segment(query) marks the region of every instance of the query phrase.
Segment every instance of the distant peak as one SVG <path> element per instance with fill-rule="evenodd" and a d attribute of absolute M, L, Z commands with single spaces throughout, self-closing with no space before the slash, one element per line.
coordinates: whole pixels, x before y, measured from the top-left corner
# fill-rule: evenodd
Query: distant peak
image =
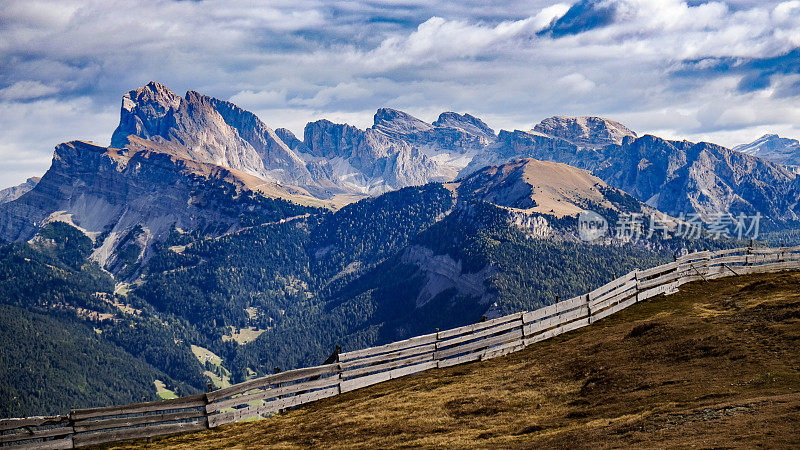
<path fill-rule="evenodd" d="M 382 122 L 387 122 L 400 120 L 407 121 L 413 121 L 425 123 L 421 120 L 405 112 L 396 109 L 388 108 L 379 108 L 376 112 L 374 116 L 374 124 L 378 124 Z"/>
<path fill-rule="evenodd" d="M 612 144 L 621 144 L 626 136 L 637 137 L 636 133 L 620 123 L 613 120 L 597 116 L 583 116 L 579 117 L 565 116 L 553 116 L 542 121 L 534 127 L 533 131 L 572 142 L 580 146 L 597 148 Z"/>
<path fill-rule="evenodd" d="M 154 90 L 164 90 L 169 91 L 169 89 L 164 85 L 155 81 L 150 81 L 144 86 L 147 88 Z"/>
<path fill-rule="evenodd" d="M 381 131 L 391 134 L 404 134 L 427 130 L 433 128 L 432 125 L 406 113 L 395 109 L 387 108 L 379 108 L 374 116 L 374 128 Z"/>
<path fill-rule="evenodd" d="M 144 104 L 152 104 L 160 106 L 160 109 L 167 109 L 171 107 L 177 107 L 180 103 L 181 97 L 163 85 L 154 81 L 151 81 L 142 87 L 131 91 L 123 95 L 122 104 L 123 109 L 129 111 L 138 106 Z"/>
<path fill-rule="evenodd" d="M 480 119 L 469 114 L 461 114 L 454 112 L 443 112 L 432 125 L 439 127 L 448 127 L 457 128 L 470 133 L 494 137 L 496 132 Z"/>

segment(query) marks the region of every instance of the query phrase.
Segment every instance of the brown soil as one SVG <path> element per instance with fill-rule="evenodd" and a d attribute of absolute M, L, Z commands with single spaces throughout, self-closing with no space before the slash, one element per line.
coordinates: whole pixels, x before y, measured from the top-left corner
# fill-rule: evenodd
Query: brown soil
<path fill-rule="evenodd" d="M 736 277 L 685 285 L 677 295 L 656 297 L 585 328 L 532 346 L 520 352 L 494 360 L 430 371 L 328 399 L 269 419 L 221 427 L 213 430 L 117 448 L 170 448 L 189 449 L 281 447 L 538 447 L 577 448 L 636 447 L 721 448 L 762 446 L 783 448 L 800 446 L 800 273 Z"/>

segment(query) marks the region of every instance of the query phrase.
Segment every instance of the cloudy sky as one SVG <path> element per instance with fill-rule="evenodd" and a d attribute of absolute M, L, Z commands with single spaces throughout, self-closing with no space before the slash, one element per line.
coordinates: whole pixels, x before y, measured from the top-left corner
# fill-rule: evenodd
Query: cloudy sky
<path fill-rule="evenodd" d="M 415 0 L 280 0 L 257 3 L 249 0 L 112 0 L 80 1 L 1 0 L 0 5 L 0 186 L 13 185 L 48 169 L 54 144 L 73 139 L 86 139 L 107 145 L 117 122 L 121 95 L 154 79 L 181 93 L 191 90 L 229 100 L 258 114 L 271 128 L 286 127 L 300 134 L 305 123 L 322 117 L 367 128 L 377 107 L 396 107 L 431 122 L 444 110 L 473 113 L 497 129 L 527 129 L 540 120 L 551 115 L 603 115 L 620 121 L 639 132 L 732 145 L 752 140 L 769 131 L 800 139 L 800 0 L 778 1 L 581 0 L 488 2 L 476 0 L 450 2 Z"/>

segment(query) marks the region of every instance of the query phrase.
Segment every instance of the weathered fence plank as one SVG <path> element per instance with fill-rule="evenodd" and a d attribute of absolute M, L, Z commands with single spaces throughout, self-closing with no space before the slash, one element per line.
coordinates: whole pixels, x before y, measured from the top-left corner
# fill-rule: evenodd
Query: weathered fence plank
<path fill-rule="evenodd" d="M 523 323 L 521 316 L 520 318 L 489 328 L 484 329 L 473 333 L 459 336 L 449 339 L 439 340 L 436 345 L 436 349 L 440 349 L 465 342 L 481 338 L 505 331 L 517 327 L 522 327 Z"/>
<path fill-rule="evenodd" d="M 195 395 L 172 399 L 140 403 L 128 405 L 73 410 L 70 414 L 71 420 L 78 420 L 108 416 L 162 411 L 169 410 L 190 408 L 204 406 L 206 402 L 204 393 Z"/>
<path fill-rule="evenodd" d="M 418 346 L 434 343 L 437 338 L 436 333 L 420 336 L 380 346 L 343 353 L 339 354 L 339 361 L 343 362 L 375 355 L 392 352 Z"/>
<path fill-rule="evenodd" d="M 237 406 L 249 404 L 250 402 L 265 400 L 295 393 L 334 386 L 339 384 L 340 380 L 338 376 L 330 377 L 262 390 L 240 396 L 235 397 L 210 403 L 205 407 L 205 411 L 210 414 L 225 409 Z"/>
<path fill-rule="evenodd" d="M 107 431 L 96 433 L 79 433 L 74 435 L 73 439 L 75 447 L 80 447 L 105 443 L 136 439 L 146 438 L 201 430 L 206 428 L 206 417 L 199 420 L 190 422 L 183 422 L 117 430 Z"/>
<path fill-rule="evenodd" d="M 209 402 L 214 402 L 220 399 L 231 396 L 244 393 L 253 389 L 260 388 L 274 384 L 282 383 L 286 383 L 316 376 L 322 376 L 336 373 L 340 370 L 338 364 L 330 364 L 326 365 L 297 369 L 288 371 L 251 380 L 204 394 Z"/>
<path fill-rule="evenodd" d="M 438 334 L 438 339 L 443 339 L 463 334 L 476 332 L 499 324 L 516 320 L 520 318 L 523 313 L 520 312 L 497 318 L 465 326 L 447 330 L 441 331 Z"/>
<path fill-rule="evenodd" d="M 488 347 L 508 341 L 518 339 L 522 337 L 522 329 L 514 329 L 503 334 L 457 346 L 441 350 L 437 350 L 435 358 L 438 359 L 445 359 L 452 356 L 482 348 Z"/>
<path fill-rule="evenodd" d="M 433 352 L 425 354 L 413 356 L 408 358 L 390 361 L 384 363 L 366 366 L 348 370 L 344 370 L 341 374 L 342 378 L 349 378 L 361 376 L 371 373 L 388 370 L 407 365 L 426 361 L 434 359 L 434 353 Z"/>
<path fill-rule="evenodd" d="M 339 394 L 339 387 L 335 386 L 329 388 L 282 398 L 232 411 L 209 415 L 208 418 L 208 425 L 210 428 L 264 414 L 277 412 L 281 409 L 288 408 L 311 402 Z"/>
<path fill-rule="evenodd" d="M 341 369 L 347 369 L 364 365 L 384 362 L 390 360 L 406 358 L 415 355 L 433 352 L 436 347 L 436 343 L 431 343 L 424 345 L 405 349 L 389 353 L 384 353 L 359 359 L 352 360 L 340 363 Z"/>

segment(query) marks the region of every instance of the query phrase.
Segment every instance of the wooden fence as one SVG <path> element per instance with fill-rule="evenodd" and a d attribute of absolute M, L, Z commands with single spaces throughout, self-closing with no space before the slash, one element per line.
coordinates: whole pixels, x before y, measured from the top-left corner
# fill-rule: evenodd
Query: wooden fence
<path fill-rule="evenodd" d="M 0 447 L 16 448 L 63 449 L 200 430 L 255 417 L 262 417 L 285 409 L 422 371 L 492 358 L 517 351 L 533 343 L 588 325 L 640 301 L 662 294 L 670 295 L 685 283 L 743 274 L 774 272 L 790 269 L 800 269 L 800 246 L 779 248 L 742 248 L 694 253 L 678 258 L 673 262 L 649 269 L 631 272 L 588 293 L 534 311 L 520 312 L 470 325 L 420 336 L 384 345 L 340 354 L 332 363 L 278 373 L 207 393 L 174 399 L 119 406 L 74 410 L 67 415 L 0 420 Z"/>

